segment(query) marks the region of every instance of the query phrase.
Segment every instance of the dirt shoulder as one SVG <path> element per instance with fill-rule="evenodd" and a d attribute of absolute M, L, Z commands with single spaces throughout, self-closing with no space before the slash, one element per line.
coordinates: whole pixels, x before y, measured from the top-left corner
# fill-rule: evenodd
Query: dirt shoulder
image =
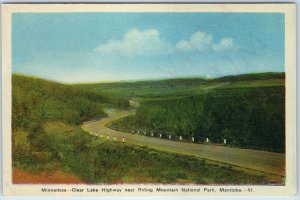
<path fill-rule="evenodd" d="M 47 171 L 35 172 L 27 171 L 17 168 L 14 167 L 12 173 L 13 171 L 13 183 L 16 184 L 82 184 L 86 183 L 79 178 L 69 173 L 61 171 L 45 172 Z"/>

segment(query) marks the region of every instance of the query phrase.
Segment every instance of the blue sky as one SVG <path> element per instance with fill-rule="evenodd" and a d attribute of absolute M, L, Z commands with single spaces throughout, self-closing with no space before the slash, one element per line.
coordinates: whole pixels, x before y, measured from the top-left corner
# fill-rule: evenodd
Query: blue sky
<path fill-rule="evenodd" d="M 21 73 L 45 78 L 62 82 L 94 82 L 124 80 L 131 80 L 154 79 L 176 77 L 215 77 L 236 74 L 262 72 L 284 72 L 284 15 L 280 13 L 14 13 L 12 20 L 12 69 L 14 73 Z"/>

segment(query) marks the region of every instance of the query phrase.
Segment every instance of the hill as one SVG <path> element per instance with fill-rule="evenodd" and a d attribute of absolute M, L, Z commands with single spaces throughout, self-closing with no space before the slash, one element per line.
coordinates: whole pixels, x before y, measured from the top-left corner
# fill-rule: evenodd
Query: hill
<path fill-rule="evenodd" d="M 266 73 L 259 73 L 245 74 L 235 75 L 225 76 L 217 78 L 211 80 L 209 81 L 216 82 L 221 82 L 228 81 L 232 82 L 239 81 L 247 81 L 264 80 L 281 79 L 285 79 L 285 73 L 281 72 L 268 72 Z"/>
<path fill-rule="evenodd" d="M 155 98 L 170 98 L 183 97 L 200 94 L 203 94 L 205 91 L 213 89 L 222 89 L 226 87 L 242 87 L 238 85 L 243 83 L 243 87 L 259 87 L 279 85 L 284 85 L 284 73 L 274 73 L 271 72 L 267 73 L 245 74 L 230 76 L 220 77 L 211 79 L 197 78 L 181 78 L 160 80 L 146 81 L 124 82 L 101 83 L 93 84 L 78 84 L 77 86 L 96 93 L 107 94 L 113 96 L 121 97 L 130 99 L 131 98 L 140 98 L 144 99 Z"/>
<path fill-rule="evenodd" d="M 241 184 L 260 184 L 268 182 L 265 177 L 247 174 L 230 168 L 208 164 L 203 160 L 177 155 L 154 151 L 150 149 L 104 141 L 82 130 L 78 125 L 85 121 L 106 116 L 104 108 L 109 107 L 120 108 L 128 108 L 128 98 L 137 97 L 143 99 L 134 119 L 123 118 L 127 125 L 141 129 L 147 129 L 163 133 L 171 132 L 175 137 L 182 133 L 187 138 L 193 136 L 199 141 L 210 133 L 212 141 L 218 141 L 225 133 L 232 136 L 228 141 L 233 145 L 254 148 L 262 148 L 262 144 L 266 144 L 263 149 L 275 151 L 281 151 L 285 148 L 278 141 L 285 143 L 282 139 L 284 114 L 282 110 L 284 101 L 284 79 L 274 79 L 249 81 L 223 82 L 201 79 L 176 79 L 130 83 L 84 84 L 68 85 L 31 77 L 14 74 L 12 78 L 12 145 L 13 167 L 17 170 L 21 169 L 28 176 L 34 172 L 58 172 L 68 177 L 75 175 L 81 179 L 75 179 L 79 182 L 96 183 L 157 183 L 169 183 L 180 182 L 208 184 L 216 183 Z M 272 136 L 273 142 L 264 142 Z M 250 139 L 255 131 L 255 140 Z M 116 129 L 122 123 L 116 122 Z M 260 132 L 264 139 L 260 140 Z M 251 123 L 247 121 L 253 119 Z"/>
<path fill-rule="evenodd" d="M 190 141 L 192 137 L 199 143 L 205 142 L 207 137 L 213 143 L 222 144 L 225 138 L 228 146 L 266 150 L 270 151 L 281 152 L 285 152 L 285 85 L 284 74 L 280 73 L 264 73 L 262 74 L 249 74 L 225 77 L 210 80 L 197 87 L 185 88 L 182 87 L 175 92 L 171 90 L 168 94 L 161 94 L 159 98 L 149 98 L 149 96 L 144 95 L 140 98 L 141 104 L 137 111 L 135 116 L 131 116 L 112 123 L 108 125 L 111 128 L 128 132 L 132 132 L 132 130 L 141 131 L 152 132 L 156 135 L 162 134 L 162 137 L 167 138 L 169 134 L 173 138 L 179 138 L 181 135 L 185 140 Z"/>
<path fill-rule="evenodd" d="M 76 133 L 76 137 L 82 135 L 83 137 L 86 133 L 76 126 L 89 119 L 105 117 L 106 113 L 102 109 L 107 106 L 126 107 L 129 105 L 127 99 L 117 99 L 107 96 L 86 91 L 75 86 L 63 84 L 37 78 L 14 74 L 12 77 L 12 143 L 13 165 L 19 168 L 39 170 L 47 168 L 53 170 L 59 161 L 59 166 L 63 166 L 62 162 L 62 157 L 66 157 L 65 150 L 70 150 L 70 145 L 66 144 L 67 137 L 63 136 L 64 132 L 71 133 Z M 56 127 L 56 123 L 62 124 L 57 130 L 50 127 Z M 74 128 L 64 128 L 70 126 Z M 68 140 L 73 141 L 69 137 Z"/>
<path fill-rule="evenodd" d="M 106 115 L 103 111 L 104 104 L 111 104 L 115 106 L 128 106 L 128 101 L 124 99 L 115 99 L 104 95 L 86 91 L 75 86 L 65 85 L 51 81 L 14 74 L 12 77 L 12 97 L 13 109 L 12 122 L 13 128 L 19 128 L 30 129 L 33 124 L 45 120 L 61 120 L 66 123 L 73 124 L 79 124 L 93 117 L 102 117 Z"/>

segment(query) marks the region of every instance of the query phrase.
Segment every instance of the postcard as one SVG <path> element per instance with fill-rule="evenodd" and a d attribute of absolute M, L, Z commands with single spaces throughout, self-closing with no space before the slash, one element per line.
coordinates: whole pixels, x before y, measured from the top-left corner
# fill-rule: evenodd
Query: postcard
<path fill-rule="evenodd" d="M 2 4 L 2 72 L 3 160 L 3 190 L 5 195 L 53 195 L 134 196 L 229 196 L 294 195 L 296 191 L 296 8 L 294 3 L 262 4 L 225 4 Z"/>

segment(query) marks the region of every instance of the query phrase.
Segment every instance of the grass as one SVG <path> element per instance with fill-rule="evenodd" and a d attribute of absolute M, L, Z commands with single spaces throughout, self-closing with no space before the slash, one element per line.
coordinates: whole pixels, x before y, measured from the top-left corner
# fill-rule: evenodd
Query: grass
<path fill-rule="evenodd" d="M 66 172 L 66 177 L 71 177 L 75 175 L 78 179 L 74 178 L 71 180 L 89 183 L 179 183 L 177 182 L 204 184 L 267 184 L 273 181 L 262 175 L 255 175 L 236 170 L 230 167 L 207 163 L 206 160 L 183 155 L 176 154 L 158 151 L 144 146 L 140 146 L 109 142 L 97 138 L 87 133 L 82 132 L 75 126 L 67 125 L 61 122 L 48 122 L 43 125 L 47 137 L 48 151 L 52 155 L 47 162 L 40 163 L 40 169 L 38 173 L 42 174 L 46 171 L 51 171 L 55 174 L 59 174 L 63 175 L 62 171 Z M 32 161 L 22 170 L 27 177 L 35 170 L 30 170 L 31 165 L 36 165 L 36 161 Z M 48 180 L 51 183 L 59 183 L 66 178 L 61 176 L 59 180 L 54 180 L 55 176 Z M 34 182 L 36 175 L 28 179 Z M 21 168 L 15 162 L 14 167 Z M 42 177 L 38 181 L 45 181 Z M 48 165 L 52 166 L 52 170 Z M 278 181 L 277 184 L 282 184 Z"/>
<path fill-rule="evenodd" d="M 185 142 L 178 142 L 178 138 L 172 137 L 172 140 L 166 139 L 160 139 L 157 134 L 153 137 L 149 136 L 149 131 L 148 136 L 144 136 L 142 131 L 140 135 L 129 132 L 122 132 L 105 127 L 106 124 L 119 119 L 122 120 L 127 118 L 121 119 L 117 116 L 112 115 L 112 117 L 107 118 L 82 125 L 83 129 L 89 132 L 92 130 L 95 132 L 113 135 L 116 135 L 119 141 L 124 135 L 127 143 L 140 146 L 147 146 L 154 149 L 171 153 L 181 154 L 193 156 L 199 158 L 204 158 L 208 160 L 229 165 L 236 166 L 240 169 L 248 168 L 254 170 L 260 171 L 269 174 L 274 174 L 280 177 L 285 175 L 285 169 L 284 165 L 285 161 L 285 155 L 280 153 L 276 153 L 263 151 L 244 149 L 224 147 L 223 145 L 208 145 L 204 143 L 202 144 L 192 144 L 189 139 L 184 138 Z M 133 115 L 129 111 L 128 116 Z M 165 138 L 164 133 L 162 138 Z M 124 118 L 126 115 L 122 114 Z"/>
<path fill-rule="evenodd" d="M 89 183 L 186 183 L 209 184 L 271 184 L 275 182 L 268 176 L 245 173 L 227 165 L 218 165 L 208 160 L 216 159 L 229 158 L 220 153 L 220 149 L 210 145 L 199 145 L 174 142 L 153 138 L 139 137 L 127 133 L 126 145 L 102 140 L 83 131 L 78 124 L 87 121 L 104 117 L 115 109 L 128 108 L 128 99 L 134 98 L 142 106 L 149 101 L 160 104 L 162 100 L 180 99 L 188 97 L 210 93 L 210 91 L 239 89 L 251 87 L 256 88 L 262 88 L 276 85 L 283 86 L 284 82 L 281 74 L 264 74 L 229 77 L 212 80 L 197 78 L 163 80 L 153 81 L 145 81 L 129 83 L 124 82 L 120 83 L 73 85 L 61 84 L 36 78 L 32 78 L 19 75 L 13 75 L 13 104 L 12 123 L 13 135 L 12 139 L 13 147 L 13 167 L 29 172 L 41 172 L 56 172 L 74 175 L 81 181 Z M 267 167 L 267 171 L 278 170 L 282 164 L 282 154 L 274 154 L 257 151 L 244 154 L 241 150 L 228 148 L 229 155 L 234 155 L 231 160 L 235 164 L 255 163 L 255 167 Z M 110 130 L 112 134 L 116 132 L 101 125 L 101 127 L 107 134 Z M 253 155 L 264 159 L 258 162 L 253 162 Z M 120 112 L 114 117 L 126 116 L 126 112 Z M 283 179 L 275 181 L 276 184 L 283 184 Z M 82 126 L 93 128 L 90 122 Z M 114 108 L 105 112 L 107 106 Z M 205 153 L 210 152 L 207 158 Z M 131 116 L 135 111 L 130 111 Z"/>
<path fill-rule="evenodd" d="M 93 174 L 93 182 L 116 183 L 176 183 L 184 179 L 186 183 L 209 184 L 266 184 L 269 180 L 264 176 L 260 176 L 252 175 L 226 167 L 222 167 L 217 165 L 207 164 L 205 161 L 186 156 L 167 153 L 157 151 L 143 147 L 127 145 L 121 146 L 112 142 L 108 142 L 96 148 L 97 154 L 101 156 L 96 157 L 92 150 L 89 153 L 90 158 L 84 163 L 79 163 L 80 166 L 84 165 L 89 166 L 96 162 L 98 166 L 94 168 Z M 109 154 L 109 158 L 105 157 Z M 88 174 L 84 174 L 85 178 Z"/>
<path fill-rule="evenodd" d="M 186 156 L 179 155 L 156 151 L 143 147 L 131 147 L 127 150 L 128 147 L 122 147 L 123 152 L 130 150 L 129 154 L 133 160 L 140 160 L 136 165 L 130 167 L 130 170 L 125 173 L 120 180 L 116 179 L 115 182 L 139 183 L 143 182 L 158 183 L 176 183 L 181 182 L 203 184 L 264 184 L 269 181 L 263 176 L 255 176 L 234 170 L 228 167 L 222 167 L 217 165 L 207 164 L 205 160 L 201 160 Z"/>
<path fill-rule="evenodd" d="M 138 98 L 144 100 L 150 99 L 152 100 L 156 99 L 184 97 L 194 95 L 198 95 L 207 92 L 207 90 L 229 88 L 236 87 L 264 87 L 280 85 L 284 85 L 284 73 L 262 73 L 260 74 L 251 74 L 232 76 L 212 79 L 194 78 L 170 79 L 164 80 L 148 81 L 126 82 L 107 83 L 89 84 L 79 84 L 78 87 L 86 89 L 86 90 L 101 94 L 111 95 L 112 96 L 126 98 Z"/>

